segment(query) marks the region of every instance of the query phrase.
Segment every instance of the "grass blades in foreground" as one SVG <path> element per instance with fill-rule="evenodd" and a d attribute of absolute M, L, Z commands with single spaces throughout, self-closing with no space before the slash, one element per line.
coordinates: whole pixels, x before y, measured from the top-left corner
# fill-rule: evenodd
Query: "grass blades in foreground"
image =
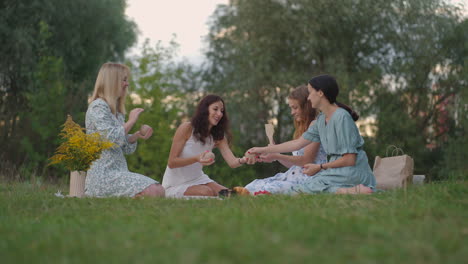
<path fill-rule="evenodd" d="M 464 263 L 468 257 L 468 186 L 467 182 L 446 182 L 399 190 L 367 195 L 304 195 L 292 197 L 283 196 L 235 197 L 222 200 L 183 200 L 148 198 L 140 199 L 116 198 L 58 198 L 53 195 L 59 187 L 51 185 L 36 186 L 25 183 L 0 183 L 0 255 L 3 263 L 268 263 Z"/>

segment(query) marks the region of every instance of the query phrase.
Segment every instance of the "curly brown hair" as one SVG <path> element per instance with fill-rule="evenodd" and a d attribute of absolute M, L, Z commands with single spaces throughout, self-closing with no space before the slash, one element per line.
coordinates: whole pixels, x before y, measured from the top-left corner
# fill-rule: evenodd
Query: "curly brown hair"
<path fill-rule="evenodd" d="M 191 120 L 191 124 L 193 128 L 193 134 L 196 139 L 204 144 L 206 143 L 206 139 L 211 135 L 214 141 L 221 141 L 225 136 L 230 144 L 232 136 L 229 126 L 229 120 L 226 109 L 226 105 L 221 97 L 216 95 L 207 95 L 200 101 L 198 105 L 195 113 Z M 209 126 L 209 122 L 208 118 L 209 114 L 209 106 L 217 102 L 222 102 L 224 106 L 223 116 L 216 126 L 213 126 L 210 131 Z"/>

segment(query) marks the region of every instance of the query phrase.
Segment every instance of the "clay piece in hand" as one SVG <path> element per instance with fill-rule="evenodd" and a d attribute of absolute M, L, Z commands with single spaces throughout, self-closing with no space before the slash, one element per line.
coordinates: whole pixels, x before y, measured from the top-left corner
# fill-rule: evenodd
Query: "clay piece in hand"
<path fill-rule="evenodd" d="M 140 129 L 140 131 L 139 129 L 141 135 L 144 136 L 151 130 L 151 127 L 147 125 L 142 125 Z"/>
<path fill-rule="evenodd" d="M 209 151 L 210 152 L 205 152 L 203 156 L 202 157 L 203 160 L 214 160 L 215 158 L 215 156 L 213 152 Z"/>

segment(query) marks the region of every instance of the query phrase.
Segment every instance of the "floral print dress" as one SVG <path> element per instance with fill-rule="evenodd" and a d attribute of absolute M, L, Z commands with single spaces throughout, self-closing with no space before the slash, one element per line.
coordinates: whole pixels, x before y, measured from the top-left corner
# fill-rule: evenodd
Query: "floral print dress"
<path fill-rule="evenodd" d="M 132 144 L 127 141 L 130 135 L 126 135 L 124 127 L 124 115 L 120 113 L 114 115 L 106 102 L 101 99 L 96 99 L 90 104 L 86 113 L 86 130 L 88 134 L 98 132 L 104 137 L 115 144 L 112 148 L 103 151 L 100 158 L 93 162 L 87 173 L 85 185 L 85 195 L 96 197 L 123 196 L 132 197 L 139 193 L 152 184 L 158 183 L 154 180 L 140 174 L 129 172 L 124 154 L 131 154 L 136 150 L 137 144 L 136 142 Z"/>
<path fill-rule="evenodd" d="M 301 184 L 310 177 L 302 172 L 302 167 L 300 166 L 292 165 L 286 172 L 278 173 L 274 176 L 268 178 L 262 179 L 257 179 L 245 186 L 251 194 L 255 194 L 255 192 L 263 191 L 267 191 L 273 194 L 290 194 L 291 187 Z M 322 146 L 320 146 L 317 156 L 314 162 L 316 164 L 321 164 L 326 162 L 327 156 Z M 295 156 L 303 156 L 305 147 L 297 151 L 291 152 Z"/>

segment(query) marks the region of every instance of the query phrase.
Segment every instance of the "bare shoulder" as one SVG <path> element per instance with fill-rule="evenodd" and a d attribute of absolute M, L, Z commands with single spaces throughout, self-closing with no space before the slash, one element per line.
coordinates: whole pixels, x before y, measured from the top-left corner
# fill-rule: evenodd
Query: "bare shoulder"
<path fill-rule="evenodd" d="M 190 138 L 190 137 L 192 133 L 192 126 L 190 122 L 183 122 L 182 125 L 181 123 L 177 129 L 176 134 L 175 136 L 182 137 L 186 139 Z"/>
<path fill-rule="evenodd" d="M 192 127 L 191 122 L 187 121 L 188 122 L 184 122 L 179 125 L 178 129 L 185 131 L 191 131 L 192 129 Z"/>

